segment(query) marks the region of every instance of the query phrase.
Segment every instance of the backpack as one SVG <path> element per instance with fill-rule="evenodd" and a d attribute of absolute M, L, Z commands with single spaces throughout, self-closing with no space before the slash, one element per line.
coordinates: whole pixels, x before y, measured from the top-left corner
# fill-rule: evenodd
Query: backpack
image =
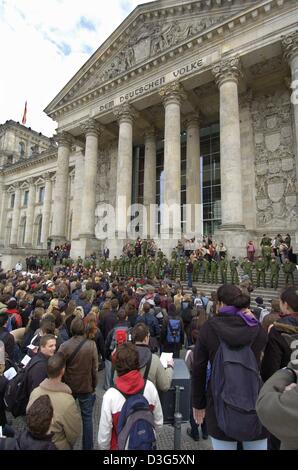
<path fill-rule="evenodd" d="M 13 349 L 13 354 L 11 360 L 10 360 L 6 351 L 5 352 L 5 360 L 9 365 L 12 361 L 13 366 L 19 362 L 21 358 L 21 351 L 19 346 L 15 341 Z M 8 335 L 11 334 L 7 331 L 3 331 L 0 335 L 0 340 L 2 340 L 4 344 L 5 346 L 6 344 L 6 337 L 8 340 Z"/>
<path fill-rule="evenodd" d="M 169 319 L 167 327 L 167 334 L 166 338 L 167 342 L 172 344 L 176 344 L 180 343 L 181 330 L 181 326 L 180 319 Z"/>
<path fill-rule="evenodd" d="M 122 408 L 120 414 L 117 427 L 117 434 L 118 450 L 156 450 L 156 439 L 154 429 L 154 418 L 147 399 L 143 395 L 144 388 L 141 392 L 131 396 L 123 395 L 126 399 L 125 403 Z"/>
<path fill-rule="evenodd" d="M 7 323 L 6 328 L 9 333 L 13 330 L 17 328 L 16 319 L 16 318 L 15 314 L 12 314 L 8 316 L 8 320 Z"/>
<path fill-rule="evenodd" d="M 22 368 L 17 371 L 17 375 L 7 383 L 7 384 L 4 396 L 4 402 L 7 410 L 11 412 L 14 417 L 22 416 L 26 416 L 26 407 L 28 403 L 29 397 L 27 391 L 27 375 L 29 370 L 36 364 L 43 361 L 42 358 L 31 365 L 29 364 L 26 368 Z"/>
<path fill-rule="evenodd" d="M 193 300 L 193 304 L 195 308 L 202 307 L 204 307 L 202 299 L 199 297 L 194 297 Z"/>
<path fill-rule="evenodd" d="M 129 341 L 129 328 L 125 326 L 119 326 L 114 328 L 111 342 L 110 347 L 110 351 L 112 352 L 116 350 L 118 346 L 125 342 Z"/>
<path fill-rule="evenodd" d="M 254 440 L 258 437 L 262 430 L 262 426 L 258 418 L 255 408 L 258 396 L 262 383 L 256 359 L 250 345 L 239 348 L 230 348 L 224 341 L 220 340 L 220 344 L 215 356 L 212 367 L 211 378 L 211 387 L 214 404 L 214 408 L 218 426 L 225 434 L 228 437 L 237 441 L 247 441 Z"/>

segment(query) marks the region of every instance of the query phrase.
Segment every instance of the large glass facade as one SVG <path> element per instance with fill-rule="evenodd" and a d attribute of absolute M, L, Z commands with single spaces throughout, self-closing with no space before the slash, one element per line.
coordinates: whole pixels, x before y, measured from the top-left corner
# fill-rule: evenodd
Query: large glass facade
<path fill-rule="evenodd" d="M 203 206 L 203 228 L 204 234 L 213 234 L 216 229 L 221 223 L 221 198 L 220 175 L 220 148 L 219 125 L 216 124 L 200 129 L 200 142 L 201 146 L 199 158 L 201 162 L 201 191 Z M 133 203 L 137 202 L 142 204 L 144 192 L 144 146 L 135 146 L 134 151 L 132 199 Z M 163 202 L 162 195 L 164 185 L 163 180 L 164 158 L 164 141 L 162 140 L 157 142 L 156 168 L 156 204 L 160 205 Z M 182 132 L 181 137 L 181 206 L 186 203 L 186 132 Z M 184 231 L 185 223 L 182 207 L 181 208 L 181 215 L 182 231 Z M 158 226 L 158 230 L 160 225 L 160 215 L 159 213 Z"/>

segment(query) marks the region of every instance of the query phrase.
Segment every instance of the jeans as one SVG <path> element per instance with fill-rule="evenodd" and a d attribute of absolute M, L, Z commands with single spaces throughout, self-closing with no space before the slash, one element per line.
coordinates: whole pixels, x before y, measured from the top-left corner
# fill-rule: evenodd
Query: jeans
<path fill-rule="evenodd" d="M 188 287 L 191 288 L 192 286 L 192 275 L 193 273 L 191 272 L 186 273 L 188 274 Z"/>
<path fill-rule="evenodd" d="M 213 450 L 237 450 L 237 441 L 225 441 L 216 439 L 212 437 L 211 438 Z M 243 448 L 243 450 L 267 450 L 267 439 L 260 439 L 262 440 L 248 441 L 242 442 Z"/>
<path fill-rule="evenodd" d="M 96 395 L 91 393 L 86 393 L 82 394 L 78 394 L 73 397 L 78 399 L 79 404 L 81 412 L 83 428 L 83 435 L 82 446 L 83 450 L 93 450 L 93 421 L 92 417 L 93 411 L 93 407 L 96 400 Z"/>

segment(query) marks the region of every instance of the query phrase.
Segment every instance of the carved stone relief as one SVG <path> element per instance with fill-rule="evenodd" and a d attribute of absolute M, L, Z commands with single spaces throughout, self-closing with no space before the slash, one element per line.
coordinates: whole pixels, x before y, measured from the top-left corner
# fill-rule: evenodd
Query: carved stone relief
<path fill-rule="evenodd" d="M 291 108 L 290 95 L 288 91 L 278 90 L 273 94 L 254 97 L 251 104 L 251 110 L 254 132 L 254 138 L 256 153 L 255 167 L 257 198 L 257 225 L 262 226 L 273 226 L 297 225 L 297 211 L 296 176 L 294 146 L 291 116 Z"/>
<path fill-rule="evenodd" d="M 172 47 L 196 35 L 215 24 L 224 20 L 227 16 L 206 17 L 190 21 L 175 21 L 171 23 L 159 22 L 145 24 L 133 35 L 125 45 L 107 64 L 104 69 L 97 74 L 92 76 L 76 93 L 72 94 L 72 98 L 77 95 L 88 91 L 105 82 L 115 78 L 133 67 L 139 63 Z"/>
<path fill-rule="evenodd" d="M 113 204 L 113 199 L 115 191 L 115 187 L 116 175 L 115 173 L 116 163 L 117 145 L 109 144 L 99 148 L 99 154 L 97 164 L 97 178 L 96 193 L 97 203 L 104 203 Z"/>

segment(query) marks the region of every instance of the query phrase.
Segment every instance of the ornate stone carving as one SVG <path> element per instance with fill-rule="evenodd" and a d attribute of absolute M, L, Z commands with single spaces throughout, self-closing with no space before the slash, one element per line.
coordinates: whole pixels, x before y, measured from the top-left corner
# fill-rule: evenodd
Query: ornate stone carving
<path fill-rule="evenodd" d="M 283 64 L 282 58 L 283 57 L 279 56 L 270 59 L 263 62 L 258 63 L 250 67 L 250 70 L 251 74 L 255 77 L 259 77 L 261 76 L 270 74 L 280 70 L 285 67 Z"/>
<path fill-rule="evenodd" d="M 213 67 L 212 72 L 219 87 L 226 81 L 234 81 L 238 83 L 239 78 L 242 74 L 241 69 L 240 57 L 234 57 L 232 58 L 224 59 Z"/>
<path fill-rule="evenodd" d="M 85 135 L 91 134 L 99 136 L 102 132 L 102 127 L 93 119 L 88 119 L 88 120 L 81 124 L 81 126 L 80 126 Z"/>
<path fill-rule="evenodd" d="M 176 80 L 166 85 L 160 89 L 159 94 L 161 97 L 163 101 L 164 105 L 166 105 L 170 100 L 173 101 L 173 100 L 179 103 L 181 103 L 182 100 L 186 99 L 186 94 L 180 82 Z"/>
<path fill-rule="evenodd" d="M 73 138 L 69 133 L 65 132 L 60 132 L 62 133 L 57 133 L 57 134 L 54 138 L 58 145 L 58 146 L 62 146 L 71 147 L 71 146 L 73 143 Z"/>
<path fill-rule="evenodd" d="M 291 105 L 289 92 L 280 90 L 273 94 L 254 97 L 251 104 L 251 112 L 253 124 L 256 155 L 255 166 L 257 198 L 257 222 L 259 226 L 272 226 L 272 228 L 284 226 L 292 226 L 297 224 L 297 215 L 296 174 L 293 136 L 290 109 Z"/>
<path fill-rule="evenodd" d="M 65 99 L 66 102 L 78 95 L 91 90 L 100 85 L 119 76 L 128 71 L 138 64 L 176 45 L 181 44 L 217 23 L 223 21 L 228 15 L 225 16 L 207 17 L 195 20 L 166 22 L 159 21 L 142 25 L 130 38 L 123 48 L 113 57 L 110 60 L 99 73 L 94 74 L 75 92 L 71 92 Z"/>
<path fill-rule="evenodd" d="M 189 114 L 183 122 L 183 128 L 186 129 L 190 128 L 191 127 L 198 127 L 200 124 L 200 117 L 199 113 L 191 113 L 193 114 Z"/>
<path fill-rule="evenodd" d="M 136 110 L 127 102 L 114 108 L 113 111 L 114 114 L 119 123 L 126 121 L 131 122 L 136 118 L 138 114 Z"/>
<path fill-rule="evenodd" d="M 284 57 L 289 61 L 291 61 L 293 57 L 298 55 L 298 30 L 297 30 L 288 35 L 284 37 L 283 36 L 282 44 L 284 51 Z"/>

